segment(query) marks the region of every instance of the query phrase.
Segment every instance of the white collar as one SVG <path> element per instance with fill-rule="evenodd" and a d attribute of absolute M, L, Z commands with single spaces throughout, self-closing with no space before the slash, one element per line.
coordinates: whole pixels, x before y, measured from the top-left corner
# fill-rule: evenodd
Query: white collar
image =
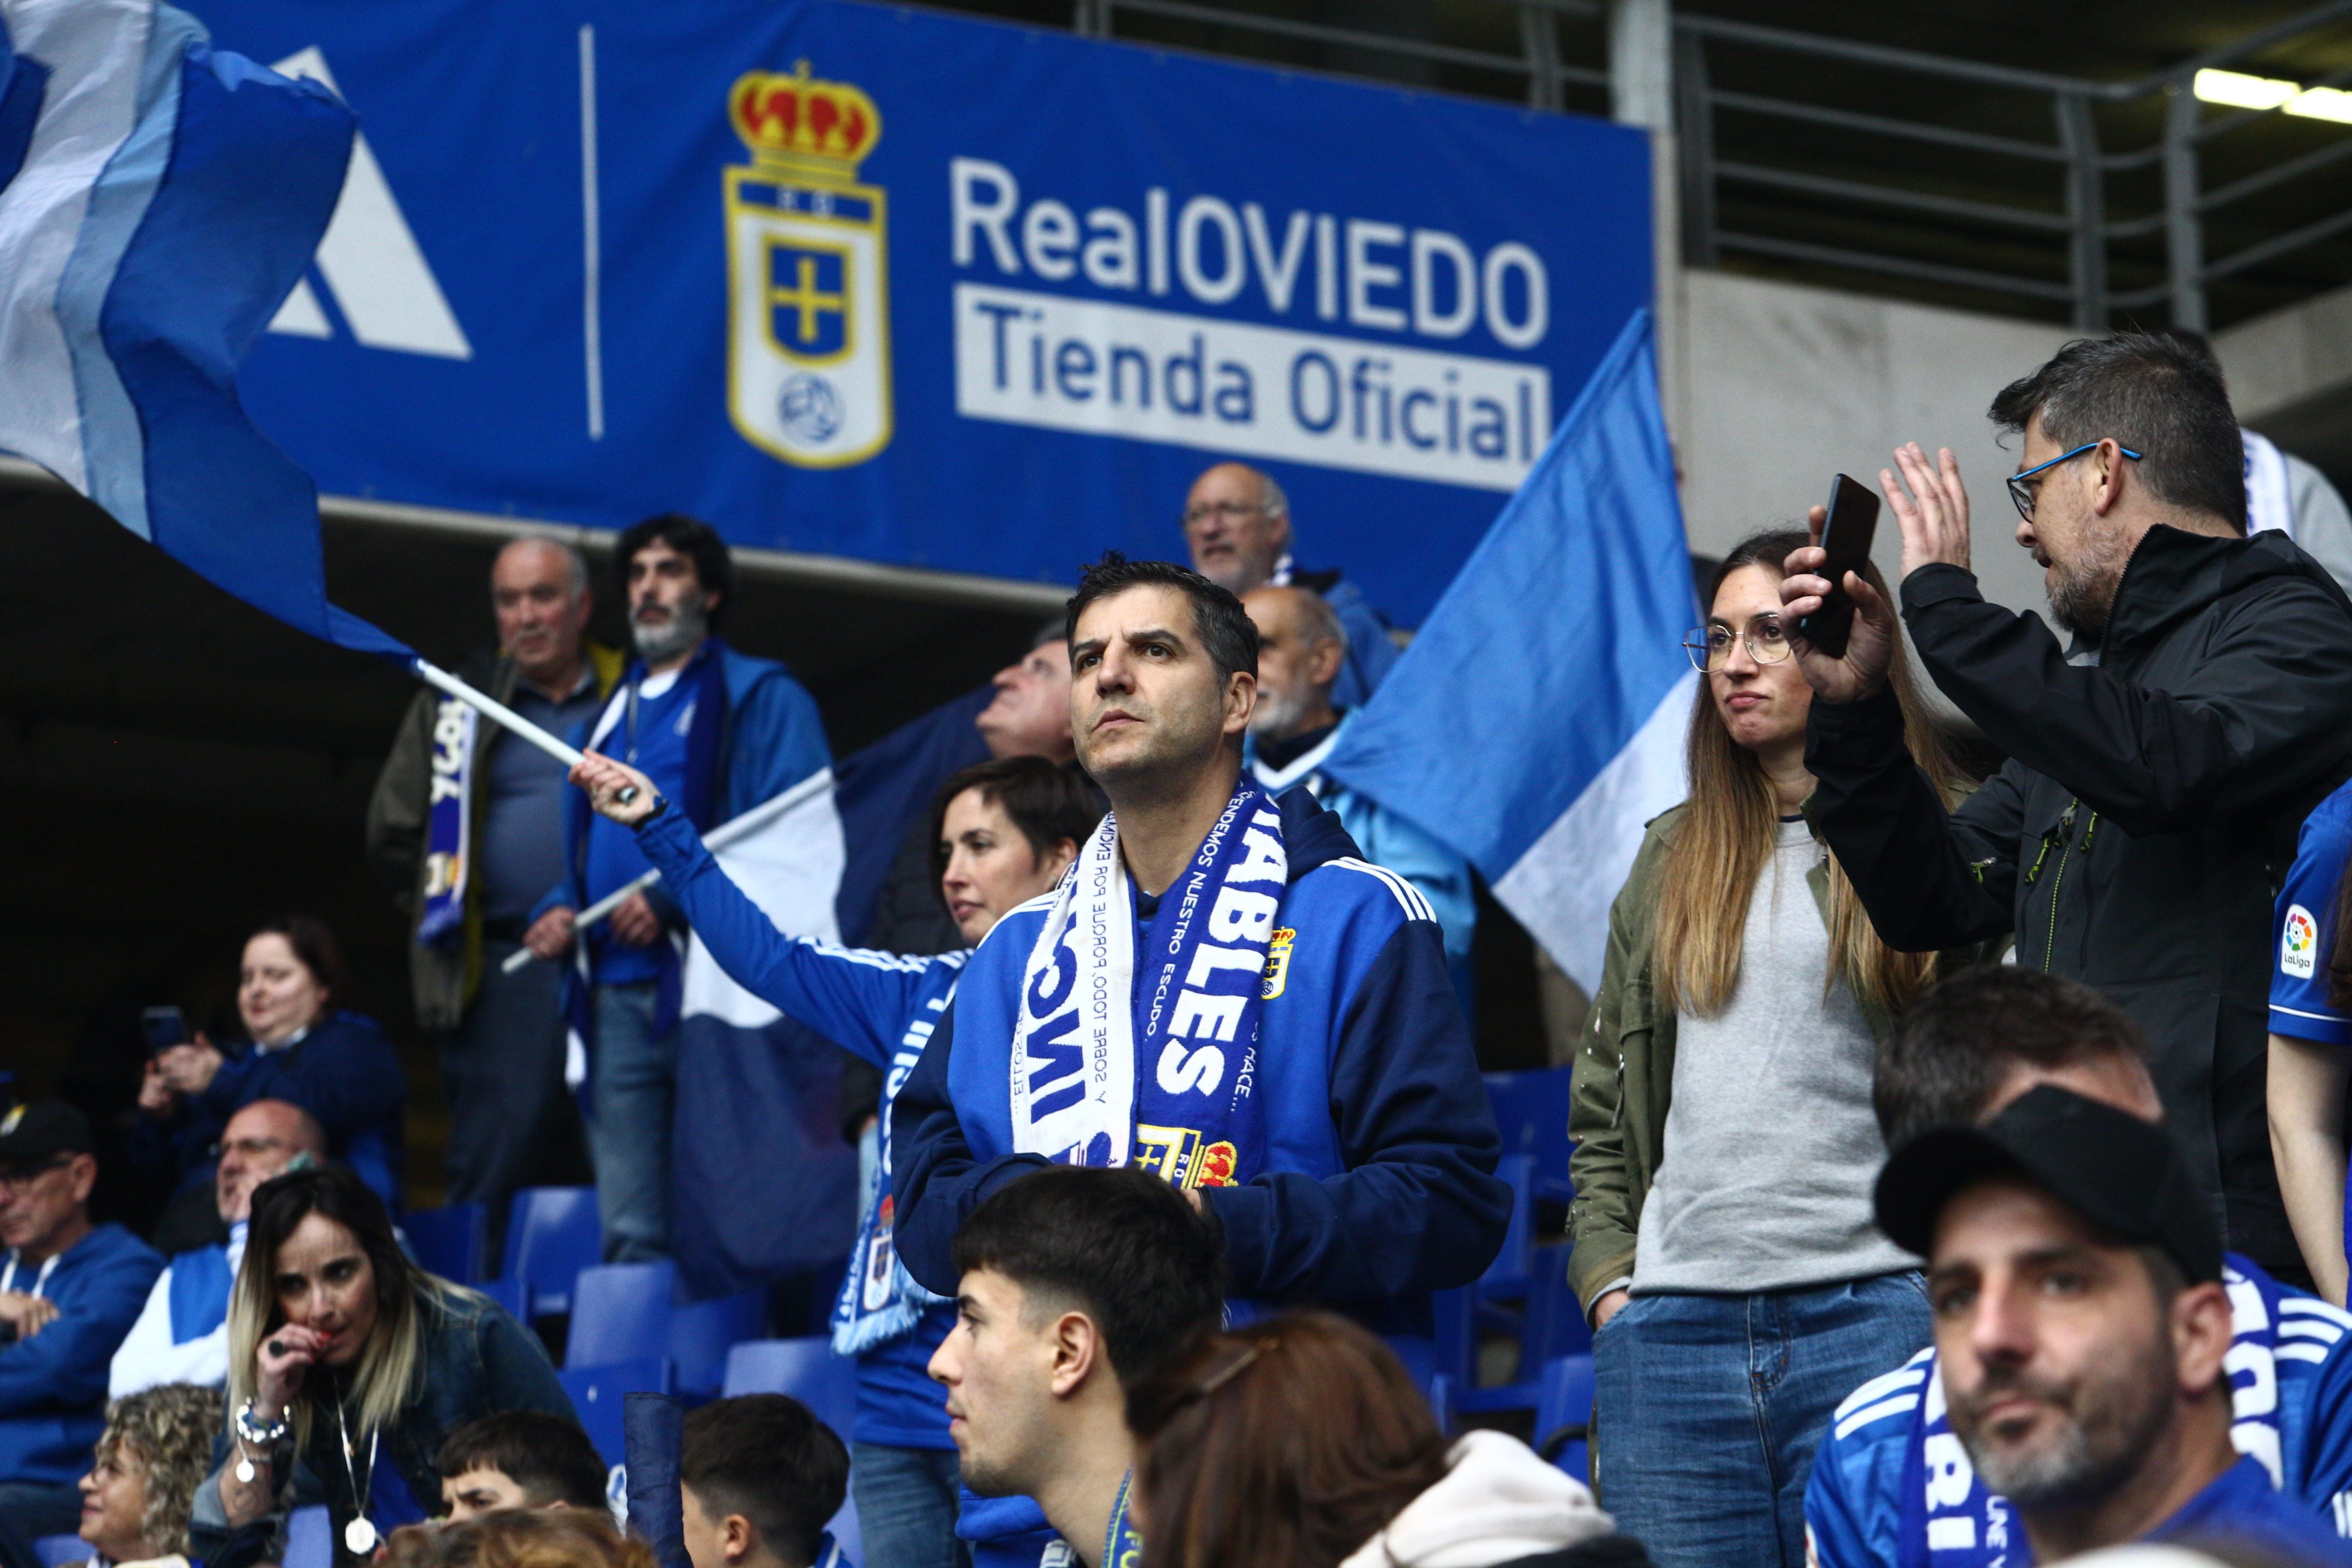
<path fill-rule="evenodd" d="M 306 1025 L 298 1029 L 285 1039 L 274 1045 L 266 1045 L 257 1041 L 254 1042 L 257 1053 L 262 1055 L 275 1054 L 293 1047 L 302 1042 L 311 1031 L 311 1026 Z"/>
<path fill-rule="evenodd" d="M 1289 585 L 1294 573 L 1294 557 L 1291 552 L 1286 551 L 1276 563 L 1268 581 L 1268 585 L 1282 586 Z"/>
<path fill-rule="evenodd" d="M 1346 726 L 1352 720 L 1355 709 L 1344 713 L 1323 740 L 1279 770 L 1271 769 L 1255 750 L 1250 768 L 1262 787 L 1271 793 L 1282 793 L 1313 773 L 1328 757 Z"/>

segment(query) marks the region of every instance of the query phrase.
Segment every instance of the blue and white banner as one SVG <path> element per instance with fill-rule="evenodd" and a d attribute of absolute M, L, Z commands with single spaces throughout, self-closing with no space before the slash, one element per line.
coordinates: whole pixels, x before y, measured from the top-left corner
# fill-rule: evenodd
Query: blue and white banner
<path fill-rule="evenodd" d="M 1643 823 L 1687 794 L 1683 743 L 1697 679 L 1680 642 L 1698 618 L 1668 440 L 1658 400 L 1651 320 L 1645 310 L 1630 320 L 1530 475 L 1432 613 L 1424 627 L 1323 764 L 1323 771 L 1417 823 L 1475 862 L 1500 900 L 1589 994 L 1599 987 L 1611 906 L 1640 846 Z"/>
<path fill-rule="evenodd" d="M 289 80 L 211 43 L 190 16 L 153 0 L 0 0 L 0 447 L 40 463 L 131 530 L 217 585 L 304 631 L 362 650 L 402 657 L 401 644 L 327 604 L 314 491 L 309 479 L 248 422 L 234 390 L 237 363 L 301 275 L 337 204 L 353 139 L 352 113 L 316 86 Z"/>
<path fill-rule="evenodd" d="M 683 1279 L 696 1298 L 730 1293 L 837 1261 L 850 1250 L 858 1205 L 857 1152 L 842 1136 L 838 1101 L 843 1051 L 730 980 L 697 937 L 689 937 L 682 974 L 675 1111 L 673 1239 Z M 823 769 L 754 812 L 751 830 L 715 854 L 730 879 L 783 932 L 826 941 L 838 940 L 835 903 L 846 857 L 832 769 Z"/>
<path fill-rule="evenodd" d="M 1651 288 L 1648 147 L 1641 132 L 1600 121 L 1266 69 L 855 0 L 698 0 L 689 5 L 472 0 L 324 7 L 306 0 L 204 0 L 221 43 L 331 86 L 361 116 L 341 205 L 242 379 L 254 417 L 331 492 L 616 527 L 667 509 L 705 516 L 737 543 L 1057 583 L 1101 548 L 1181 555 L 1178 519 L 1191 479 L 1222 455 L 1263 464 L 1290 492 L 1302 566 L 1337 566 L 1396 620 L 1417 622 L 1540 451 L 1556 418 Z"/>

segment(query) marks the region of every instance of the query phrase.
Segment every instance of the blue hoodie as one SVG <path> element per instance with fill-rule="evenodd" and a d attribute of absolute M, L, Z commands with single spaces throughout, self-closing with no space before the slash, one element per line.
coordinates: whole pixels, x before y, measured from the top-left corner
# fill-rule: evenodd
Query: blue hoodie
<path fill-rule="evenodd" d="M 1494 1177 L 1500 1143 L 1465 1019 L 1449 981 L 1439 930 L 1418 896 L 1393 873 L 1365 864 L 1337 818 L 1301 789 L 1279 799 L 1289 875 L 1278 921 L 1296 932 L 1279 989 L 1262 1007 L 1260 1057 L 1267 1139 L 1266 1171 L 1244 1185 L 1197 1189 L 1224 1230 L 1229 1288 L 1240 1298 L 1266 1303 L 1315 1302 L 1342 1308 L 1383 1333 L 1431 1333 L 1428 1292 L 1476 1279 L 1499 1250 L 1511 1211 L 1510 1189 Z M 965 1216 L 995 1190 L 1046 1161 L 1013 1152 L 1008 1073 L 1024 966 L 1051 907 L 1046 898 L 1008 913 L 974 952 L 950 1009 L 893 1107 L 896 1234 L 900 1258 L 916 1279 L 940 1295 L 956 1292 L 950 1245 Z"/>
<path fill-rule="evenodd" d="M 88 1471 L 103 1421 L 111 1356 L 138 1317 L 163 1265 L 162 1257 L 117 1224 L 99 1225 L 58 1258 L 37 1293 L 56 1303 L 59 1316 L 34 1336 L 0 1347 L 0 1482 L 70 1483 Z M 8 1288 L 30 1292 L 40 1271 L 34 1266 L 16 1264 Z"/>

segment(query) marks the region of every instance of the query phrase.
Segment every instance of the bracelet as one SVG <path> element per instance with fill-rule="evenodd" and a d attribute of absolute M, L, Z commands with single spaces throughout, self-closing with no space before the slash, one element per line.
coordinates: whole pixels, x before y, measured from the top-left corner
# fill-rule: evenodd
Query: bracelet
<path fill-rule="evenodd" d="M 275 1422 L 266 1426 L 257 1424 L 254 1417 L 254 1401 L 249 1397 L 238 1406 L 232 1418 L 236 1436 L 242 1441 L 265 1451 L 287 1436 L 290 1429 L 290 1424 L 284 1411 Z"/>

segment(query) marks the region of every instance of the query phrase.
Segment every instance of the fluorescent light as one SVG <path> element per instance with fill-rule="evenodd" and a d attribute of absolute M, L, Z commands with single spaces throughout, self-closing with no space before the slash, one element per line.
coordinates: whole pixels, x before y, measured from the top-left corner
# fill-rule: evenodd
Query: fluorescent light
<path fill-rule="evenodd" d="M 2278 108 L 2299 97 L 2308 97 L 2295 82 L 2206 68 L 2196 72 L 2193 89 L 2198 100 L 2244 109 L 2265 110 Z M 2331 114 L 2317 117 L 2336 118 Z"/>
<path fill-rule="evenodd" d="M 2314 88 L 2299 93 L 2285 104 L 2284 111 L 2290 115 L 2352 124 L 2352 92 L 2332 88 Z"/>

